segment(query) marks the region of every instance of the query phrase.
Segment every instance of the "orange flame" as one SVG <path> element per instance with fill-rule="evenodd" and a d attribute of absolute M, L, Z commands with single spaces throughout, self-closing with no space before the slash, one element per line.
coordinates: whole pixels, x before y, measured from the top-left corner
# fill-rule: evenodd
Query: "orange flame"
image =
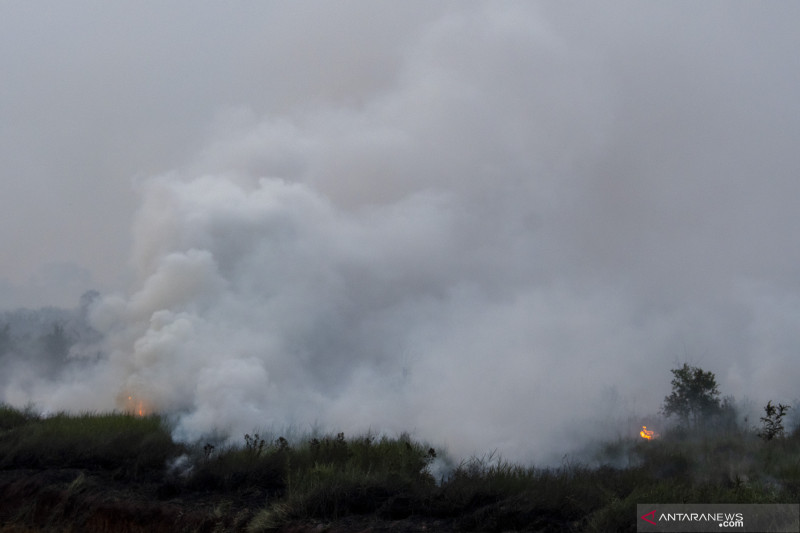
<path fill-rule="evenodd" d="M 127 402 L 126 410 L 131 413 L 142 418 L 150 413 L 146 406 L 143 400 L 134 398 L 133 396 L 129 395 L 127 398 Z"/>
<path fill-rule="evenodd" d="M 647 440 L 651 440 L 658 437 L 660 435 L 659 434 L 652 430 L 648 430 L 646 426 L 642 426 L 642 430 L 640 432 L 640 436 L 645 439 Z"/>

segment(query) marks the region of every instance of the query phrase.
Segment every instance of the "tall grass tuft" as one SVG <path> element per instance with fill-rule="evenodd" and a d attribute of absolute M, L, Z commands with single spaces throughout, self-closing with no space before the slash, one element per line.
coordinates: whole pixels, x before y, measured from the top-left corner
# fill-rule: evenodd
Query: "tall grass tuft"
<path fill-rule="evenodd" d="M 178 454 L 183 448 L 173 442 L 168 429 L 162 419 L 156 415 L 141 417 L 123 413 L 101 414 L 85 413 L 77 415 L 61 413 L 50 416 L 35 416 L 4 407 L 0 412 L 0 419 L 5 429 L 0 440 L 0 468 L 82 468 L 111 470 L 120 475 L 137 477 L 162 470 L 167 459 Z"/>

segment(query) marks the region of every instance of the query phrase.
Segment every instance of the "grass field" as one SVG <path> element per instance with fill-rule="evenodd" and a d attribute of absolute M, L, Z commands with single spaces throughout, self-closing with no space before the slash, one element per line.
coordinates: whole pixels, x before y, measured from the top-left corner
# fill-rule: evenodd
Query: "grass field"
<path fill-rule="evenodd" d="M 492 455 L 454 463 L 447 454 L 408 437 L 326 435 L 290 440 L 246 434 L 236 446 L 174 443 L 166 420 L 156 415 L 141 417 L 121 413 L 41 416 L 31 412 L 0 405 L 0 531 L 210 531 L 431 531 L 635 531 L 635 505 L 642 502 L 791 503 L 800 501 L 800 434 L 764 441 L 752 429 L 702 430 L 673 430 L 652 441 L 632 437 L 602 444 L 596 450 L 592 465 L 566 461 L 555 469 L 513 464 Z"/>

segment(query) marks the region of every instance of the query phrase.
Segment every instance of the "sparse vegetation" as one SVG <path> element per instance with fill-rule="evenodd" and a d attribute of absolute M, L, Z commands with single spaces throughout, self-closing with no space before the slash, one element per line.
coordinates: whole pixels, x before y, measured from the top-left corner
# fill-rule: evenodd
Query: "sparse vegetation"
<path fill-rule="evenodd" d="M 200 443 L 190 447 L 173 442 L 167 426 L 159 416 L 139 417 L 125 414 L 41 415 L 0 405 L 0 522 L 45 529 L 64 522 L 85 531 L 245 531 L 302 530 L 336 522 L 342 532 L 375 523 L 392 524 L 396 532 L 422 529 L 476 531 L 635 531 L 635 503 L 644 501 L 773 503 L 798 501 L 800 491 L 800 434 L 768 439 L 745 427 L 673 428 L 650 442 L 635 435 L 600 447 L 591 465 L 566 461 L 558 468 L 541 468 L 512 464 L 493 454 L 452 464 L 445 474 L 436 479 L 430 471 L 434 461 L 449 462 L 445 453 L 408 437 L 324 435 L 310 436 L 292 443 L 285 438 L 246 434 L 239 445 Z M 764 418 L 779 424 L 783 409 L 771 405 Z"/>
<path fill-rule="evenodd" d="M 784 436 L 784 432 L 783 419 L 790 408 L 790 406 L 779 404 L 775 407 L 770 400 L 764 408 L 765 412 L 765 416 L 760 418 L 763 425 L 762 431 L 757 434 L 764 440 L 767 441 Z"/>

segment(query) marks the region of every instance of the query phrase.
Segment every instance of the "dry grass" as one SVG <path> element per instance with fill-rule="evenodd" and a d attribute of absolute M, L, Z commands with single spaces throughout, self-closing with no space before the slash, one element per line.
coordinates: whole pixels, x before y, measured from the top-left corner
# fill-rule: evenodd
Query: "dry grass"
<path fill-rule="evenodd" d="M 800 496 L 800 434 L 765 442 L 751 430 L 730 428 L 724 432 L 668 432 L 654 441 L 630 439 L 607 443 L 597 451 L 597 467 L 566 463 L 555 469 L 513 464 L 493 455 L 456 463 L 446 476 L 436 480 L 430 473 L 431 464 L 443 452 L 407 437 L 326 435 L 294 441 L 247 435 L 240 446 L 214 448 L 202 442 L 190 447 L 174 443 L 163 420 L 156 415 L 142 418 L 124 414 L 62 414 L 46 417 L 0 405 L 0 521 L 23 529 L 33 525 L 79 531 L 80 524 L 101 532 L 105 523 L 135 531 L 171 530 L 272 531 L 290 524 L 350 520 L 360 516 L 395 524 L 438 521 L 436 526 L 471 531 L 547 530 L 556 531 L 634 531 L 636 502 L 665 502 L 776 503 L 797 501 Z"/>

